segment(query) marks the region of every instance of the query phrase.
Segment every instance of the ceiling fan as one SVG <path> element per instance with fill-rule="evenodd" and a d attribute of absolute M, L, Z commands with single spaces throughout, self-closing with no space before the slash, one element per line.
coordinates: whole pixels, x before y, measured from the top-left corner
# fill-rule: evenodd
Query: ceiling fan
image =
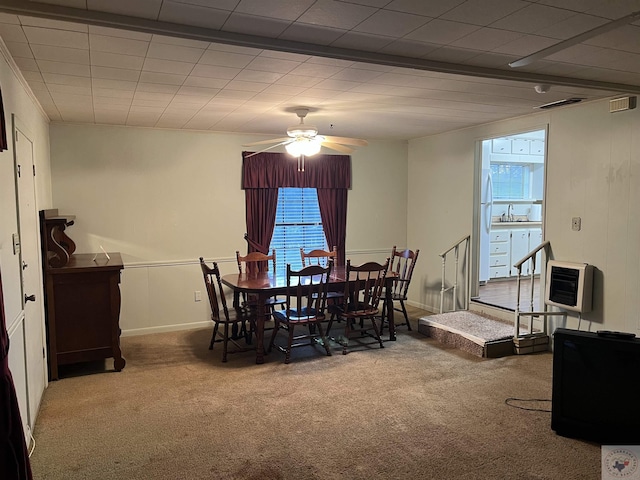
<path fill-rule="evenodd" d="M 265 149 L 246 155 L 245 158 L 258 154 L 276 147 L 284 145 L 287 152 L 295 157 L 316 155 L 320 150 L 322 146 L 329 149 L 343 153 L 350 154 L 355 150 L 349 146 L 367 146 L 368 142 L 361 139 L 322 135 L 318 135 L 318 129 L 314 126 L 305 124 L 304 120 L 310 109 L 305 107 L 301 107 L 294 110 L 300 121 L 299 125 L 292 126 L 287 129 L 287 137 L 272 139 L 245 144 L 244 146 L 251 146 L 273 144 Z"/>

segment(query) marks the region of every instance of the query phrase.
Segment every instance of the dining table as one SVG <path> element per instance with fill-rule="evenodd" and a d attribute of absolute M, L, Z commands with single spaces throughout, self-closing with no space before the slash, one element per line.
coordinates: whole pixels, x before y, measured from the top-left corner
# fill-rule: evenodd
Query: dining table
<path fill-rule="evenodd" d="M 224 274 L 221 279 L 222 283 L 234 291 L 234 302 L 238 302 L 241 295 L 250 295 L 255 296 L 257 303 L 256 334 L 256 364 L 264 364 L 264 339 L 265 323 L 270 315 L 269 308 L 266 304 L 268 299 L 274 296 L 287 294 L 287 280 L 286 275 L 277 275 L 270 271 L 262 272 Z M 386 314 L 389 330 L 389 340 L 394 341 L 396 340 L 392 294 L 392 286 L 396 273 L 388 272 L 385 278 L 385 292 L 384 300 L 386 304 Z M 333 266 L 328 282 L 328 291 L 343 292 L 347 282 L 345 266 Z M 351 281 L 355 280 L 354 276 Z"/>

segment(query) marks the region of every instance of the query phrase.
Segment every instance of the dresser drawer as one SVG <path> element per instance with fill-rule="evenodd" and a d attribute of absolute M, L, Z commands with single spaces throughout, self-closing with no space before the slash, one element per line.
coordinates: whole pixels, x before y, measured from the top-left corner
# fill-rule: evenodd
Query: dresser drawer
<path fill-rule="evenodd" d="M 490 267 L 490 278 L 499 278 L 508 277 L 509 275 L 509 270 L 507 266 L 503 266 L 499 267 Z"/>
<path fill-rule="evenodd" d="M 491 243 L 490 248 L 490 253 L 492 256 L 495 255 L 508 255 L 508 243 L 504 242 L 500 242 L 502 243 Z"/>
<path fill-rule="evenodd" d="M 491 231 L 490 236 L 490 242 L 505 242 L 509 241 L 510 237 L 510 232 L 509 230 L 505 230 L 503 231 Z"/>
<path fill-rule="evenodd" d="M 495 255 L 491 255 L 490 258 L 490 264 L 489 262 L 490 267 L 492 267 L 507 266 L 509 262 L 509 255 L 505 253 L 503 254 Z"/>

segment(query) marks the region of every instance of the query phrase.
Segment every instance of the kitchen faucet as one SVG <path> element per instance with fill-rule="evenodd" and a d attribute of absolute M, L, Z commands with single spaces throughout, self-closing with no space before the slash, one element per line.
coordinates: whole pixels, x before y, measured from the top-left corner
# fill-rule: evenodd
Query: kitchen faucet
<path fill-rule="evenodd" d="M 508 207 L 507 218 L 509 222 L 513 222 L 513 215 L 511 212 L 513 208 L 513 204 L 509 204 Z"/>

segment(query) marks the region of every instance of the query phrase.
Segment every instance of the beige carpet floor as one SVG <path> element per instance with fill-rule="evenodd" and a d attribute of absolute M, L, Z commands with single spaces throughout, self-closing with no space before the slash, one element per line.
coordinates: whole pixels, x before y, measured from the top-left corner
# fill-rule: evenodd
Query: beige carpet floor
<path fill-rule="evenodd" d="M 558 436 L 550 429 L 549 412 L 524 410 L 506 404 L 506 398 L 551 399 L 551 353 L 484 359 L 473 356 L 401 327 L 397 342 L 385 342 L 385 349 L 360 347 L 343 357 L 337 347 L 329 358 L 318 348 L 296 349 L 291 365 L 283 364 L 283 354 L 274 350 L 263 365 L 256 365 L 253 352 L 231 355 L 227 364 L 221 363 L 220 349 L 207 350 L 211 329 L 204 329 L 122 338 L 122 348 L 128 366 L 120 373 L 103 370 L 112 368 L 112 361 L 68 369 L 65 377 L 49 385 L 34 430 L 36 445 L 31 461 L 36 480 L 228 479 L 248 480 L 375 479 L 600 479 L 600 445 Z M 549 401 L 512 401 L 527 408 L 550 409 Z M 415 309 L 413 325 L 426 313 Z"/>

